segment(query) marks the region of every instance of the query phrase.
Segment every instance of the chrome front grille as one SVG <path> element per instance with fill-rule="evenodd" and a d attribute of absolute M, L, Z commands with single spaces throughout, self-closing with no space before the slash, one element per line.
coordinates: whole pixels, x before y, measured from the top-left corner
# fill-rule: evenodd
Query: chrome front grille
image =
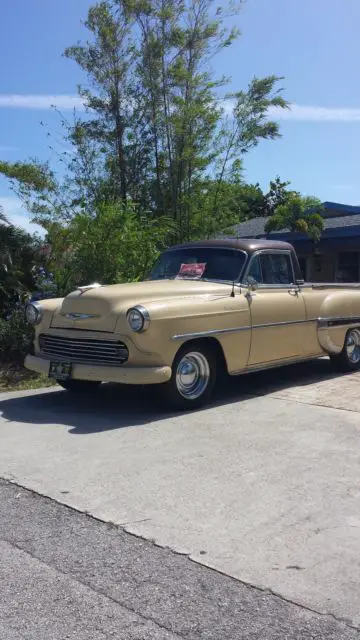
<path fill-rule="evenodd" d="M 39 342 L 41 354 L 57 360 L 78 363 L 116 366 L 124 363 L 128 360 L 129 354 L 128 349 L 125 343 L 121 341 L 102 340 L 86 338 L 71 338 L 45 334 L 39 335 Z"/>

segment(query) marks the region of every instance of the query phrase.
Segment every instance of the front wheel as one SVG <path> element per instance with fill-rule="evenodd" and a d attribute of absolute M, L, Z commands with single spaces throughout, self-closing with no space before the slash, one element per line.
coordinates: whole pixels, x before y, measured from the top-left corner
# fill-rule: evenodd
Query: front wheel
<path fill-rule="evenodd" d="M 173 363 L 171 379 L 159 388 L 161 395 L 172 407 L 185 410 L 198 408 L 207 403 L 210 399 L 216 382 L 217 364 L 216 354 L 212 348 L 203 344 L 192 343 L 180 349 Z"/>
<path fill-rule="evenodd" d="M 82 395 L 89 393 L 90 394 L 94 392 L 101 383 L 102 382 L 94 381 L 68 379 L 70 380 L 57 380 L 57 384 L 61 386 L 66 390 L 72 393 Z"/>
<path fill-rule="evenodd" d="M 340 354 L 330 357 L 337 369 L 345 372 L 356 371 L 360 369 L 360 329 L 356 328 L 357 329 L 350 329 L 347 333 L 345 339 L 344 346 Z"/>

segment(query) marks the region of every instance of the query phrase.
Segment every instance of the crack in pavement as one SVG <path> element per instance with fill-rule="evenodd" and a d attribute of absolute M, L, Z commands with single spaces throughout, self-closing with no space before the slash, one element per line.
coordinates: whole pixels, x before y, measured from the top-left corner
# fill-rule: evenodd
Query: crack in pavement
<path fill-rule="evenodd" d="M 150 616 L 145 616 L 136 610 L 121 602 L 102 590 L 97 588 L 85 581 L 80 580 L 80 579 L 72 574 L 62 571 L 56 566 L 43 560 L 17 544 L 8 540 L 8 539 L 0 537 L 0 541 L 3 541 L 11 547 L 25 554 L 40 564 L 55 571 L 57 574 L 61 575 L 70 581 L 81 585 L 90 591 L 110 601 L 118 606 L 122 607 L 133 613 L 148 622 L 150 621 L 158 627 L 166 631 L 170 632 L 177 637 L 184 638 L 185 636 L 181 635 L 160 623 L 155 619 Z"/>
<path fill-rule="evenodd" d="M 178 617 L 179 601 L 183 600 L 186 606 L 193 600 L 191 583 L 194 579 L 192 566 L 197 567 L 196 581 L 206 600 L 207 611 L 211 610 L 211 615 L 217 620 L 232 611 L 234 605 L 223 604 L 229 602 L 229 593 L 233 592 L 237 613 L 247 611 L 249 598 L 253 601 L 250 608 L 257 613 L 259 606 L 276 608 L 293 607 L 292 616 L 305 611 L 312 616 L 318 616 L 330 624 L 330 620 L 358 634 L 359 629 L 349 621 L 328 612 L 322 612 L 287 598 L 272 590 L 231 577 L 191 556 L 177 553 L 170 549 L 149 541 L 146 537 L 128 532 L 121 526 L 107 523 L 95 516 L 85 515 L 79 510 L 33 491 L 16 482 L 5 480 L 0 483 L 0 487 L 11 487 L 15 491 L 21 490 L 24 495 L 13 496 L 13 504 L 19 518 L 24 519 L 22 505 L 31 502 L 32 525 L 22 523 L 23 528 L 32 526 L 37 530 L 36 506 L 40 509 L 40 525 L 53 527 L 53 534 L 38 536 L 24 536 L 19 539 L 19 530 L 14 531 L 11 524 L 9 535 L 1 535 L 2 539 L 20 551 L 24 552 L 37 561 L 119 606 L 179 638 L 205 638 L 204 631 L 198 635 L 196 629 L 200 628 L 204 621 L 191 611 L 193 619 L 182 631 L 174 630 L 173 619 Z M 65 531 L 77 551 L 76 561 L 72 559 L 65 539 L 65 552 L 58 544 Z M 99 545 L 97 527 L 102 528 L 109 537 L 109 553 L 105 553 Z M 216 585 L 222 579 L 224 583 L 225 594 L 216 599 Z M 98 566 L 103 571 L 105 587 L 101 588 L 97 581 Z M 51 513 L 50 525 L 42 520 L 49 509 Z M 83 543 L 89 532 L 93 535 L 84 551 Z M 114 545 L 121 546 L 121 554 L 112 559 L 115 549 Z M 129 591 L 136 590 L 136 599 L 129 603 Z M 49 550 L 43 549 L 47 540 L 52 542 Z M 271 615 L 267 628 L 275 628 Z M 184 572 L 179 582 L 176 577 L 179 570 Z M 97 554 L 95 561 L 90 553 L 92 547 Z M 123 562 L 123 554 L 129 554 L 129 559 Z M 140 548 L 136 541 L 145 542 Z M 165 621 L 158 620 L 165 613 Z M 36 547 L 24 549 L 22 545 Z M 146 566 L 148 556 L 151 565 Z M 269 600 L 261 601 L 265 595 Z M 155 558 L 151 559 L 152 554 L 156 554 Z M 162 603 L 167 597 L 167 604 Z M 160 607 L 160 614 L 155 615 Z"/>
<path fill-rule="evenodd" d="M 345 407 L 337 407 L 329 404 L 319 403 L 321 402 L 301 400 L 288 396 L 280 394 L 278 395 L 276 391 L 276 395 L 269 395 L 270 400 L 278 400 L 287 401 L 291 400 L 291 402 L 298 404 L 309 406 L 315 406 L 323 408 L 330 409 L 336 411 L 342 411 L 352 413 L 360 413 L 358 410 Z"/>

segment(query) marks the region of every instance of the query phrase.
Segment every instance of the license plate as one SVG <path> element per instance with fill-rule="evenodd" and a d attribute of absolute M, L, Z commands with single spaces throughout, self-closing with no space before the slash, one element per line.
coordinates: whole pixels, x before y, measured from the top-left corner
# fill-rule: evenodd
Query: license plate
<path fill-rule="evenodd" d="M 72 363 L 66 362 L 50 362 L 49 373 L 49 378 L 54 378 L 58 380 L 66 380 L 71 378 L 72 370 Z"/>

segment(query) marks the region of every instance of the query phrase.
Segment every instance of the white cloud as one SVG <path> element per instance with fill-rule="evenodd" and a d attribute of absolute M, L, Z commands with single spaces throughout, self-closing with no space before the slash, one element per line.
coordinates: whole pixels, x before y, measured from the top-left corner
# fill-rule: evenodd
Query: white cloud
<path fill-rule="evenodd" d="M 43 237 L 45 236 L 45 230 L 38 225 L 32 223 L 28 220 L 26 216 L 18 215 L 9 216 L 9 221 L 14 225 L 23 229 L 29 233 L 33 234 L 36 233 Z"/>
<path fill-rule="evenodd" d="M 0 108 L 15 108 L 30 109 L 45 110 L 54 105 L 58 108 L 64 110 L 71 110 L 75 107 L 79 109 L 85 108 L 84 107 L 82 99 L 76 95 L 31 95 L 9 94 L 0 94 Z"/>
<path fill-rule="evenodd" d="M 300 105 L 292 102 L 289 109 L 270 108 L 268 116 L 282 120 L 308 121 L 321 122 L 360 122 L 360 108 L 350 107 L 325 107 L 314 105 Z M 60 109 L 67 110 L 71 110 L 75 107 L 78 109 L 84 109 L 83 101 L 80 96 L 67 94 L 41 95 L 0 94 L 0 107 L 45 110 L 54 105 Z M 225 112 L 232 113 L 232 101 L 224 101 Z"/>
<path fill-rule="evenodd" d="M 23 207 L 21 202 L 18 198 L 9 196 L 0 196 L 0 204 L 4 212 L 8 219 L 11 223 L 24 229 L 30 233 L 34 233 L 37 232 L 42 236 L 46 235 L 44 229 L 38 225 L 31 223 Z"/>
<path fill-rule="evenodd" d="M 18 214 L 22 212 L 22 215 L 24 215 L 24 210 L 21 203 L 20 199 L 16 197 L 6 196 L 0 196 L 0 204 L 3 208 L 4 212 L 8 217 L 12 215 Z"/>
<path fill-rule="evenodd" d="M 300 105 L 292 102 L 289 109 L 270 108 L 268 116 L 281 120 L 305 121 L 324 122 L 360 122 L 360 108 L 352 107 L 326 107 L 315 105 Z M 0 107 L 45 110 L 54 105 L 58 108 L 64 110 L 71 110 L 75 107 L 78 109 L 84 109 L 84 103 L 80 96 L 68 94 L 48 95 L 40 95 L 0 94 Z M 223 103 L 225 111 L 229 114 L 232 112 L 232 102 L 228 100 Z"/>
<path fill-rule="evenodd" d="M 299 105 L 293 102 L 288 109 L 271 108 L 268 114 L 272 117 L 283 120 L 307 121 L 322 122 L 360 122 L 360 108 L 338 107 L 325 107 L 313 105 Z"/>
<path fill-rule="evenodd" d="M 314 105 L 300 105 L 295 103 L 291 103 L 289 109 L 283 109 L 271 107 L 268 112 L 269 117 L 279 120 L 315 122 L 360 122 L 360 108 L 340 107 L 325 107 Z M 222 102 L 226 115 L 231 115 L 234 103 L 229 99 Z"/>

